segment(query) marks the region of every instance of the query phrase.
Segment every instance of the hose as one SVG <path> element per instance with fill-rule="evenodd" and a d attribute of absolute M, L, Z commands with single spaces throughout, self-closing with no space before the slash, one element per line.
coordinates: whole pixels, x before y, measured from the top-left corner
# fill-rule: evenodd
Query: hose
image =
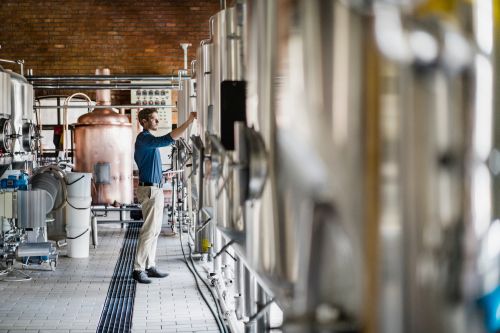
<path fill-rule="evenodd" d="M 217 308 L 219 315 L 216 314 L 213 308 L 210 304 L 208 300 L 201 289 L 200 284 L 199 286 L 197 275 L 199 276 L 198 272 L 194 266 L 192 259 L 191 251 L 191 247 L 189 247 L 190 251 L 190 260 L 193 267 L 191 267 L 187 259 L 182 241 L 182 231 L 179 237 L 181 248 L 186 266 L 187 266 L 193 276 L 198 290 L 204 301 L 207 305 L 214 318 L 216 322 L 220 332 L 228 333 L 227 329 L 221 318 L 220 307 L 219 309 L 218 304 L 214 297 L 213 293 L 207 283 L 200 277 L 200 279 L 205 285 L 210 292 L 213 298 Z"/>

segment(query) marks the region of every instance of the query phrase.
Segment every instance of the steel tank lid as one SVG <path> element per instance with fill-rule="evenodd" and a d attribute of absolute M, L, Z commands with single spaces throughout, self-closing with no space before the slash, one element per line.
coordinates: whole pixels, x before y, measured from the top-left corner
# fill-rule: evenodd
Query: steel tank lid
<path fill-rule="evenodd" d="M 20 81 L 21 82 L 25 84 L 28 84 L 28 82 L 26 78 L 20 74 L 17 73 L 9 69 L 3 70 L 10 75 L 12 80 Z"/>
<path fill-rule="evenodd" d="M 126 126 L 131 126 L 129 119 L 126 115 L 119 114 L 111 109 L 95 109 L 91 112 L 83 115 L 79 117 L 75 126 L 98 125 L 103 125 Z"/>

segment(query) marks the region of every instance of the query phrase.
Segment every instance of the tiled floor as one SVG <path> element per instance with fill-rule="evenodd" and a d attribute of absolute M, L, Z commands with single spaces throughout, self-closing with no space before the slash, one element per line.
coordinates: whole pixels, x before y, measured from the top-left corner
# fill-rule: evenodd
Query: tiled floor
<path fill-rule="evenodd" d="M 33 279 L 26 282 L 0 282 L 0 332 L 50 332 L 59 333 L 96 332 L 102 309 L 113 272 L 122 244 L 125 230 L 114 224 L 101 224 L 99 228 L 99 246 L 95 250 L 91 248 L 89 258 L 81 259 L 74 259 L 64 256 L 65 250 L 61 250 L 58 265 L 55 271 L 27 270 Z M 198 292 L 193 278 L 183 261 L 178 235 L 169 235 L 170 227 L 165 227 L 158 243 L 157 266 L 171 275 L 164 279 L 155 279 L 151 285 L 137 284 L 134 308 L 132 332 L 218 332 L 216 324 L 210 312 Z"/>

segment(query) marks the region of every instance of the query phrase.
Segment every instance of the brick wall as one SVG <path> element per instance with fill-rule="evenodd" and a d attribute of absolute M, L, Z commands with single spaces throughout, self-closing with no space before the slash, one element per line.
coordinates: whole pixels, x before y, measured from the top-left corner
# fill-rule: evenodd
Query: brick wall
<path fill-rule="evenodd" d="M 200 41 L 208 37 L 208 19 L 220 9 L 220 0 L 135 0 L 2 0 L 0 8 L 0 59 L 25 59 L 26 68 L 32 68 L 35 75 L 93 74 L 96 67 L 109 67 L 112 74 L 176 74 L 178 69 L 183 66 L 183 52 L 178 43 L 191 43 L 189 50 L 189 61 L 195 57 L 196 48 Z M 128 94 L 124 92 L 117 94 L 119 102 L 128 100 Z M 38 95 L 52 94 L 56 91 L 37 92 Z M 6 68 L 13 68 L 12 66 L 1 64 Z"/>

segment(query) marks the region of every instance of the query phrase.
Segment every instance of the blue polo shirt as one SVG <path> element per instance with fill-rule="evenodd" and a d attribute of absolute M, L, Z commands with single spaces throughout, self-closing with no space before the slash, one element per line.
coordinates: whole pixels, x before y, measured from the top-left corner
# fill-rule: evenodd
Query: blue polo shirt
<path fill-rule="evenodd" d="M 162 164 L 160 152 L 158 148 L 168 146 L 175 142 L 171 136 L 170 133 L 162 136 L 156 137 L 146 130 L 144 130 L 136 137 L 134 159 L 137 164 L 139 171 L 139 182 L 157 183 L 158 184 L 162 182 Z"/>

